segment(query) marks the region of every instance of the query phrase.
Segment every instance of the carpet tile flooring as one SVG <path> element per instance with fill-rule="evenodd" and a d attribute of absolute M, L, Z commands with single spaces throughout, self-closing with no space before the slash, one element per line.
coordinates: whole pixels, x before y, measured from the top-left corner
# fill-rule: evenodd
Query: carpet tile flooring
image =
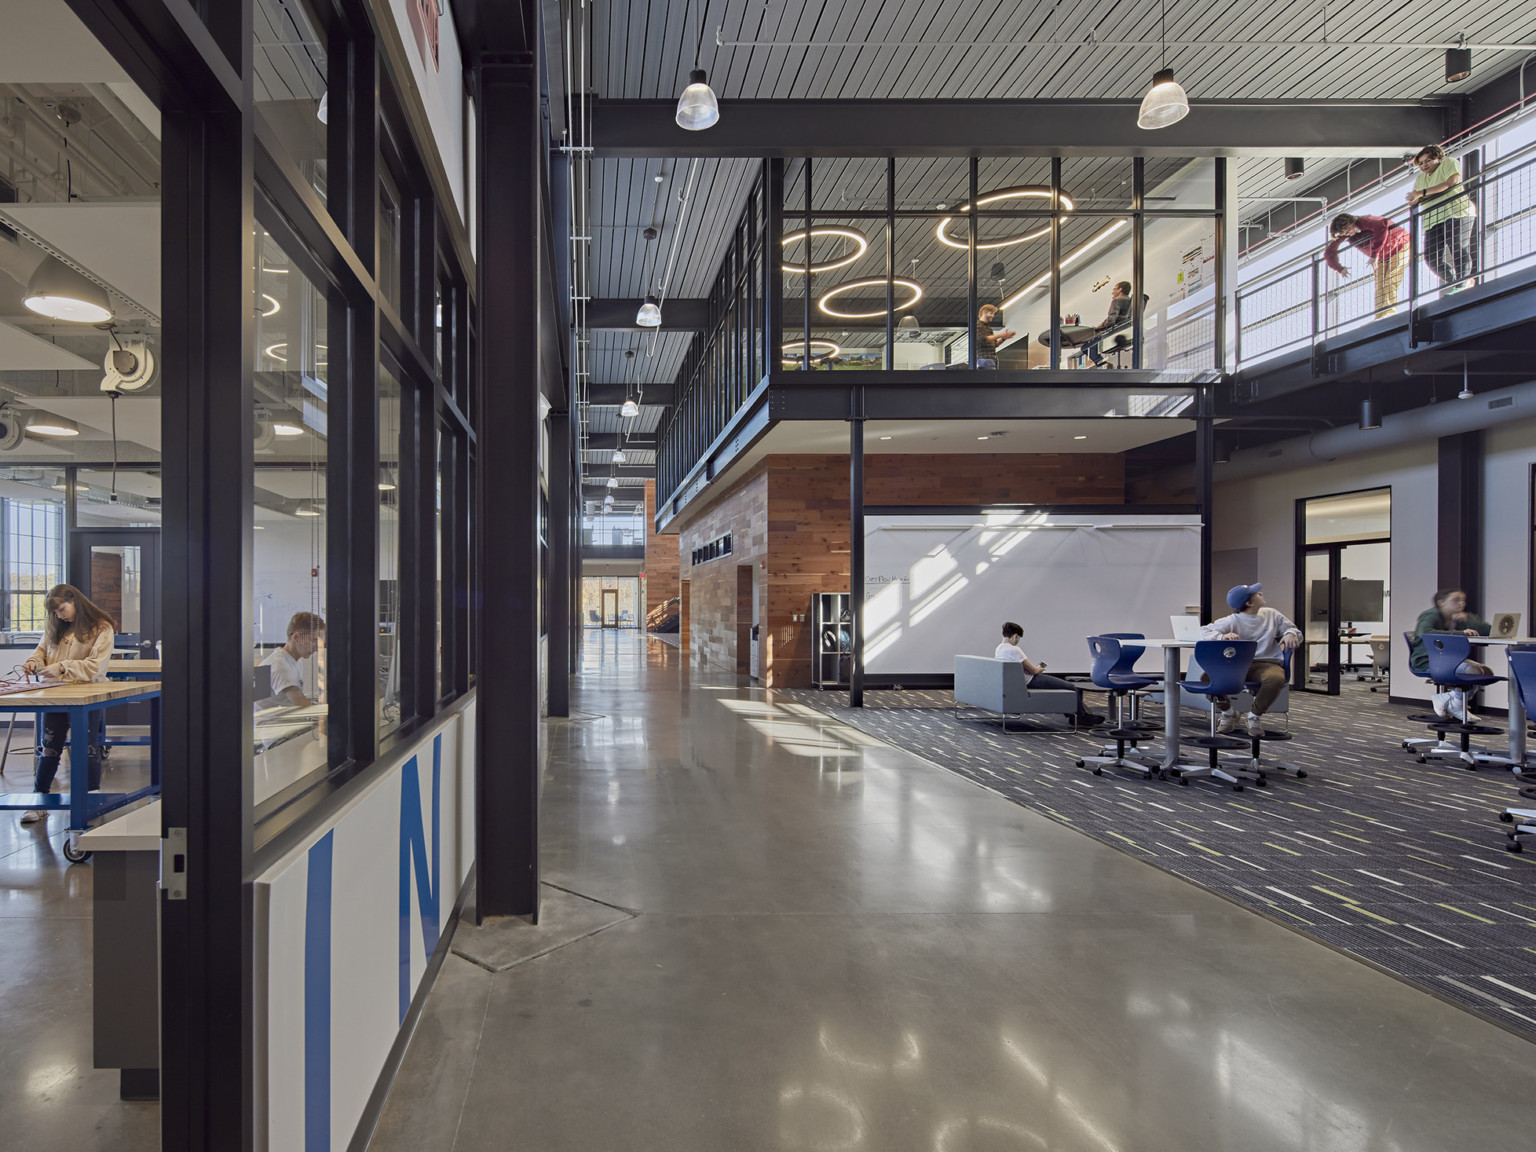
<path fill-rule="evenodd" d="M 1104 743 L 1091 734 L 1048 728 L 1004 733 L 998 720 L 969 709 L 956 718 L 950 693 L 935 691 L 870 691 L 863 709 L 848 708 L 846 694 L 803 690 L 777 691 L 773 698 L 806 704 L 860 731 L 913 753 L 1103 842 L 1207 888 L 1536 1040 L 1536 850 L 1510 854 L 1497 812 L 1518 803 L 1519 777 L 1491 765 L 1472 771 L 1448 761 L 1421 763 L 1398 742 L 1429 733 L 1404 718 L 1412 710 L 1356 688 L 1335 698 L 1292 692 L 1289 741 L 1266 746 L 1266 757 L 1302 766 L 1308 778 L 1270 775 L 1268 787 L 1235 791 L 1222 782 L 1198 778 L 1185 785 L 1108 768 L 1100 777 L 1074 763 Z M 1183 731 L 1194 736 L 1206 730 L 1205 714 L 1190 711 Z M 1204 762 L 1205 750 L 1184 745 L 1184 760 Z M 1506 737 L 1477 740 L 1474 745 L 1502 751 Z M 1161 751 L 1160 734 L 1143 745 L 1151 754 Z"/>

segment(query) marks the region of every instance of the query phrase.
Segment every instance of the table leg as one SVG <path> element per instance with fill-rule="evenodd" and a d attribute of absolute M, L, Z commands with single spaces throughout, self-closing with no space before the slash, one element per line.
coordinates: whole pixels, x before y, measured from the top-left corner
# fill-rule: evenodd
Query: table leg
<path fill-rule="evenodd" d="M 1527 719 L 1521 696 L 1511 666 L 1507 683 L 1508 707 L 1508 753 L 1512 769 L 1517 773 L 1522 773 L 1526 763 L 1526 725 Z M 1510 645 L 1505 648 L 1507 662 L 1511 653 L 1515 651 L 1517 646 Z"/>
<path fill-rule="evenodd" d="M 88 708 L 76 706 L 67 709 L 70 726 L 70 831 L 80 831 L 88 828 L 89 780 L 89 755 L 90 737 Z"/>
<path fill-rule="evenodd" d="M 1180 674 L 1180 650 L 1174 646 L 1166 646 L 1164 650 L 1164 706 L 1165 714 L 1163 767 L 1170 767 L 1178 763 L 1180 758 L 1179 734 L 1180 690 L 1178 683 Z"/>
<path fill-rule="evenodd" d="M 162 718 L 162 696 L 157 693 L 150 701 L 150 757 L 151 783 L 158 792 L 161 782 L 161 740 Z"/>

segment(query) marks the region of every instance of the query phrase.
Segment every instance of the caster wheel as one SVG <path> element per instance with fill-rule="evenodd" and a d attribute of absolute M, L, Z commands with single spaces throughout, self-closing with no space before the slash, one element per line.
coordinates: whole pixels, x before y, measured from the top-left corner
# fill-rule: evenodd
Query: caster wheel
<path fill-rule="evenodd" d="M 1179 778 L 1179 783 L 1183 786 L 1187 787 L 1189 784 L 1189 780 L 1181 776 Z"/>
<path fill-rule="evenodd" d="M 1103 776 L 1103 771 L 1101 767 L 1096 767 L 1093 771 L 1094 776 Z"/>
<path fill-rule="evenodd" d="M 1268 781 L 1264 779 L 1260 779 L 1255 782 L 1256 786 L 1262 788 L 1268 787 Z"/>
<path fill-rule="evenodd" d="M 65 840 L 63 848 L 63 854 L 70 863 L 79 863 L 88 860 L 93 853 L 89 850 L 80 848 L 73 839 Z"/>
<path fill-rule="evenodd" d="M 1241 792 L 1245 790 L 1245 786 L 1242 784 L 1237 784 L 1233 785 L 1233 792 Z"/>
<path fill-rule="evenodd" d="M 1421 755 L 1417 757 L 1417 761 L 1419 764 L 1423 764 L 1427 763 L 1427 759 Z"/>
<path fill-rule="evenodd" d="M 1305 770 L 1298 770 L 1296 774 L 1298 779 L 1303 779 L 1307 778 L 1308 774 Z"/>
<path fill-rule="evenodd" d="M 1513 823 L 1513 816 L 1507 811 L 1499 814 L 1498 818 L 1501 822 L 1508 823 Z"/>
<path fill-rule="evenodd" d="M 1081 768 L 1085 766 L 1085 761 L 1080 759 L 1075 762 L 1077 767 Z"/>
<path fill-rule="evenodd" d="M 1517 841 L 1505 845 L 1507 851 L 1515 853 L 1519 853 L 1523 851 L 1523 845 Z"/>

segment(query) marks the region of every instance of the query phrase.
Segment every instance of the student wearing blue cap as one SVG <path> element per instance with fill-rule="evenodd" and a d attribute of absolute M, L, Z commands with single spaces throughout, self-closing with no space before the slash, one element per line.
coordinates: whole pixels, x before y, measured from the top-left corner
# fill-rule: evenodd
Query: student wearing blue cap
<path fill-rule="evenodd" d="M 1262 716 L 1274 703 L 1285 686 L 1286 679 L 1282 654 L 1299 647 L 1303 634 L 1284 614 L 1266 605 L 1259 583 L 1235 586 L 1227 592 L 1226 601 L 1233 614 L 1214 620 L 1202 630 L 1202 639 L 1254 641 L 1258 646 L 1245 678 L 1259 683 L 1252 710 L 1246 716 L 1246 729 L 1250 735 L 1263 735 Z M 1238 720 L 1228 697 L 1213 697 L 1213 704 L 1221 710 L 1217 733 L 1230 733 L 1236 729 Z"/>

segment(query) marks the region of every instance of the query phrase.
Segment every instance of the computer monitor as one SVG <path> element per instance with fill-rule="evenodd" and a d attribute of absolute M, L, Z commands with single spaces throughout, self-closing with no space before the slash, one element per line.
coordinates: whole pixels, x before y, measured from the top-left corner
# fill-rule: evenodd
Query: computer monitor
<path fill-rule="evenodd" d="M 1356 580 L 1347 578 L 1341 581 L 1340 622 L 1366 621 L 1371 622 L 1384 620 L 1385 582 L 1378 580 Z M 1328 620 L 1329 584 L 1328 580 L 1312 580 L 1311 586 L 1309 619 L 1316 621 Z"/>

